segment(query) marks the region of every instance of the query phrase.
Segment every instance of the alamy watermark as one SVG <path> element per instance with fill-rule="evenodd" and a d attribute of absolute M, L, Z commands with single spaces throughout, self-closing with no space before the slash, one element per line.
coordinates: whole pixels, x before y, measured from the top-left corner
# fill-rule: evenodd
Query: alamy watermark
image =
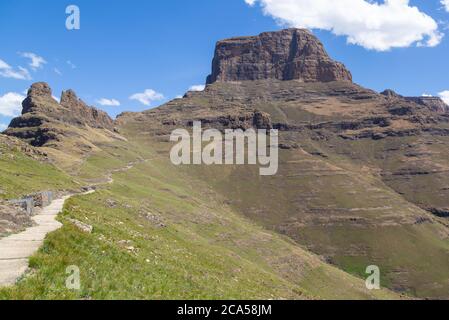
<path fill-rule="evenodd" d="M 259 171 L 260 175 L 265 176 L 270 176 L 275 175 L 278 171 L 279 135 L 278 130 L 254 129 L 249 129 L 245 131 L 241 129 L 234 130 L 226 129 L 224 134 L 220 131 L 216 129 L 208 129 L 203 132 L 200 120 L 193 123 L 193 131 L 192 135 L 186 129 L 177 129 L 172 132 L 170 139 L 173 142 L 178 142 L 171 150 L 170 156 L 171 162 L 175 165 L 242 165 L 247 164 L 260 166 Z"/>
<path fill-rule="evenodd" d="M 70 290 L 79 290 L 81 289 L 80 270 L 78 266 L 72 265 L 73 266 L 68 266 L 66 269 L 66 273 L 68 276 L 66 279 L 66 288 Z"/>
<path fill-rule="evenodd" d="M 368 290 L 379 290 L 381 289 L 380 282 L 380 268 L 375 265 L 371 265 L 366 268 L 366 274 L 367 274 L 371 275 L 367 278 L 365 283 Z"/>
<path fill-rule="evenodd" d="M 66 28 L 69 30 L 79 30 L 80 28 L 80 21 L 81 23 L 80 16 L 80 10 L 78 6 L 74 5 L 68 5 L 66 9 L 66 14 L 70 15 L 66 18 Z"/>

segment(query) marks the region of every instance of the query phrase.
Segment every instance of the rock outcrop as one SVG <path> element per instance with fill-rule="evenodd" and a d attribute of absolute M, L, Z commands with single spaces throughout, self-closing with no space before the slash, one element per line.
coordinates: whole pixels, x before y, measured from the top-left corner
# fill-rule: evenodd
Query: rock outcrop
<path fill-rule="evenodd" d="M 22 102 L 22 115 L 33 114 L 43 114 L 48 117 L 52 118 L 75 125 L 87 125 L 94 128 L 98 128 L 113 129 L 113 120 L 108 116 L 106 112 L 97 109 L 86 105 L 83 101 L 79 99 L 74 91 L 70 90 L 62 92 L 60 104 L 52 96 L 52 91 L 48 84 L 43 82 L 39 82 L 32 85 L 28 92 L 26 99 Z M 25 126 L 21 123 L 20 118 L 16 118 L 9 127 L 15 127 L 20 123 L 20 127 Z M 36 126 L 36 123 L 32 123 L 31 126 Z"/>
<path fill-rule="evenodd" d="M 310 32 L 304 29 L 287 29 L 281 31 L 264 33 L 254 37 L 240 37 L 219 41 L 216 46 L 212 67 L 212 73 L 207 79 L 208 84 L 218 82 L 273 79 L 282 80 L 300 80 L 306 82 L 352 81 L 352 75 L 342 64 L 331 59 L 325 50 L 321 42 Z"/>
<path fill-rule="evenodd" d="M 58 106 L 57 101 L 53 99 L 52 95 L 52 91 L 48 84 L 43 82 L 39 82 L 33 84 L 28 91 L 26 99 L 22 103 L 22 115 L 35 112 L 43 112 L 50 113 L 56 110 Z"/>
<path fill-rule="evenodd" d="M 251 128 L 256 129 L 262 129 L 269 130 L 273 128 L 271 117 L 268 113 L 262 112 L 258 110 L 253 111 L 244 113 L 223 115 L 216 117 L 205 117 L 203 118 L 199 117 L 194 120 L 190 120 L 186 122 L 187 126 L 192 126 L 194 121 L 199 121 L 205 126 L 213 128 L 222 130 L 229 129 L 238 129 L 247 130 Z M 178 125 L 179 123 L 175 124 L 171 123 L 166 123 L 169 125 Z"/>
<path fill-rule="evenodd" d="M 22 139 L 37 147 L 45 145 L 48 141 L 57 141 L 64 136 L 72 136 L 79 135 L 76 128 L 84 128 L 88 127 L 98 129 L 106 129 L 112 131 L 114 128 L 114 122 L 105 112 L 89 106 L 79 99 L 73 91 L 69 90 L 62 93 L 61 103 L 59 103 L 53 98 L 51 89 L 47 83 L 41 82 L 32 85 L 28 92 L 26 99 L 22 102 L 22 115 L 13 119 L 4 134 Z"/>
<path fill-rule="evenodd" d="M 423 106 L 434 112 L 441 113 L 449 113 L 449 106 L 441 98 L 437 97 L 426 96 L 414 97 L 409 97 L 403 96 L 390 89 L 388 89 L 380 93 L 385 96 L 389 99 L 395 99 L 404 100 L 407 102 L 412 102 L 418 105 Z"/>
<path fill-rule="evenodd" d="M 416 103 L 427 107 L 433 111 L 440 113 L 448 113 L 449 111 L 449 107 L 441 98 L 437 97 L 406 97 L 407 100 L 412 101 Z"/>
<path fill-rule="evenodd" d="M 82 100 L 77 97 L 76 93 L 72 90 L 67 90 L 62 93 L 61 98 L 60 105 L 65 108 L 69 109 L 72 114 L 77 118 L 82 120 L 83 123 L 95 128 L 103 128 L 112 129 L 114 125 L 112 120 L 106 112 L 96 109 L 96 108 L 87 106 Z"/>

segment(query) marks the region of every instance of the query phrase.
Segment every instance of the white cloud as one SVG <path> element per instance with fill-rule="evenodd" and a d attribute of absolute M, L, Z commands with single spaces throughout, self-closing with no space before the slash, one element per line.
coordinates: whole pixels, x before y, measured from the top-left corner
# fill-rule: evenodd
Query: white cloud
<path fill-rule="evenodd" d="M 449 105 L 449 90 L 446 90 L 441 92 L 440 91 L 439 95 L 443 100 L 445 103 Z"/>
<path fill-rule="evenodd" d="M 248 4 L 253 7 L 257 2 L 261 5 L 265 14 L 274 17 L 280 24 L 292 27 L 327 30 L 339 36 L 347 36 L 347 43 L 361 45 L 366 48 L 381 51 L 386 51 L 392 48 L 407 47 L 412 45 L 433 47 L 441 42 L 443 35 L 439 30 L 437 22 L 431 17 L 422 12 L 415 6 L 409 5 L 409 0 L 386 0 L 380 3 L 368 0 L 244 0 Z"/>
<path fill-rule="evenodd" d="M 8 127 L 9 126 L 3 123 L 0 123 L 0 132 L 1 132 L 7 129 Z"/>
<path fill-rule="evenodd" d="M 1 77 L 10 78 L 21 80 L 30 80 L 32 79 L 30 74 L 28 70 L 20 66 L 16 69 L 15 69 L 8 64 L 4 61 L 0 59 L 0 75 Z"/>
<path fill-rule="evenodd" d="M 47 62 L 43 57 L 39 56 L 34 53 L 29 52 L 25 52 L 23 53 L 19 53 L 20 55 L 21 56 L 30 60 L 29 66 L 30 66 L 32 70 L 36 71 L 38 69 L 42 68 L 44 64 L 48 63 Z"/>
<path fill-rule="evenodd" d="M 52 98 L 59 103 L 60 102 L 60 98 L 56 97 L 57 96 L 52 95 Z"/>
<path fill-rule="evenodd" d="M 422 97 L 433 97 L 431 94 L 424 93 L 423 92 Z"/>
<path fill-rule="evenodd" d="M 119 106 L 121 105 L 119 101 L 115 99 L 109 99 L 103 98 L 96 101 L 97 103 L 103 106 Z"/>
<path fill-rule="evenodd" d="M 136 100 L 147 106 L 150 106 L 152 101 L 159 101 L 164 99 L 164 96 L 160 93 L 157 92 L 152 89 L 147 89 L 142 93 L 137 93 L 132 95 L 129 99 L 134 100 Z"/>
<path fill-rule="evenodd" d="M 190 87 L 189 90 L 190 91 L 204 91 L 205 89 L 205 85 L 194 85 Z"/>
<path fill-rule="evenodd" d="M 69 60 L 65 62 L 73 69 L 76 69 L 78 67 L 76 65 Z"/>
<path fill-rule="evenodd" d="M 444 5 L 445 8 L 448 13 L 449 11 L 449 0 L 441 0 L 441 4 Z"/>
<path fill-rule="evenodd" d="M 21 113 L 22 107 L 22 102 L 25 98 L 26 97 L 18 93 L 13 92 L 9 92 L 2 96 L 0 96 L 0 115 L 11 117 L 17 116 Z"/>
<path fill-rule="evenodd" d="M 54 72 L 59 75 L 62 76 L 62 73 L 58 68 L 54 68 Z"/>
<path fill-rule="evenodd" d="M 0 59 L 0 70 L 11 68 L 6 62 Z"/>

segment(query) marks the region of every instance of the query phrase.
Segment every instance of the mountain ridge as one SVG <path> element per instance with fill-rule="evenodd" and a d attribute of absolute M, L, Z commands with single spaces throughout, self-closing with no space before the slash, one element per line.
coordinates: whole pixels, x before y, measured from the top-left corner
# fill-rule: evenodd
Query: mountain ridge
<path fill-rule="evenodd" d="M 189 234 L 199 232 L 208 244 L 225 244 L 244 256 L 246 261 L 257 261 L 289 283 L 303 286 L 318 296 L 338 298 L 338 292 L 349 290 L 354 297 L 373 296 L 362 289 L 367 265 L 378 265 L 382 272 L 382 285 L 398 293 L 425 298 L 447 298 L 449 290 L 449 223 L 443 218 L 449 207 L 449 115 L 432 101 L 403 97 L 391 91 L 379 93 L 353 83 L 348 72 L 330 68 L 331 78 L 316 71 L 320 61 L 334 62 L 323 57 L 319 44 L 312 38 L 310 62 L 296 64 L 296 50 L 290 61 L 288 55 L 295 31 L 289 30 L 262 36 L 279 45 L 280 64 L 272 65 L 276 50 L 261 53 L 261 64 L 252 48 L 258 48 L 257 37 L 234 38 L 221 43 L 250 42 L 250 51 L 240 46 L 220 63 L 215 58 L 212 74 L 204 91 L 187 93 L 182 99 L 175 99 L 157 108 L 141 112 L 123 113 L 113 122 L 114 130 L 93 127 L 83 122 L 70 124 L 71 118 L 56 119 L 51 113 L 56 102 L 45 100 L 36 118 L 61 130 L 61 125 L 69 124 L 70 132 L 65 131 L 43 145 L 50 156 L 62 157 L 68 146 L 86 144 L 86 151 L 75 155 L 83 160 L 76 163 L 76 174 L 91 179 L 107 168 L 134 160 L 136 156 L 151 160 L 124 174 L 97 199 L 91 199 L 95 205 L 89 219 L 110 219 L 104 212 L 123 210 L 106 197 L 117 196 L 131 207 L 124 210 L 128 218 L 137 214 L 131 208 L 138 207 L 138 218 L 150 208 L 153 213 L 144 216 L 157 221 L 165 219 L 169 228 L 175 225 Z M 202 121 L 204 128 L 228 129 L 269 128 L 278 129 L 280 141 L 279 174 L 272 177 L 260 177 L 255 166 L 173 166 L 169 160 L 171 131 L 181 128 L 190 130 L 194 121 Z M 322 279 L 331 279 L 336 267 L 360 281 L 355 292 L 337 278 L 321 292 L 315 284 L 323 284 Z M 110 139 L 91 140 L 91 135 L 101 133 Z M 283 248 L 282 254 L 272 247 L 271 239 L 276 239 L 276 245 Z M 70 91 L 64 101 L 78 102 Z M 102 232 L 115 232 L 101 224 Z M 13 135 L 18 128 L 10 128 L 6 132 Z M 38 124 L 32 128 L 38 130 L 46 125 Z M 308 32 L 301 31 L 301 36 L 311 37 Z M 326 270 L 325 276 L 316 269 Z M 294 291 L 287 296 L 299 296 Z M 50 153 L 56 148 L 59 153 Z"/>

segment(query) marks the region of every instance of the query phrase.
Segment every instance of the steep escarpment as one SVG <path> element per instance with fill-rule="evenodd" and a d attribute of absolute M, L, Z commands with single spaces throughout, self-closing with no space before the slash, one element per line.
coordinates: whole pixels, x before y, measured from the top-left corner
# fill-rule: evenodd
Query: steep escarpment
<path fill-rule="evenodd" d="M 449 223 L 443 218 L 449 210 L 449 116 L 445 105 L 436 99 L 404 97 L 390 90 L 381 94 L 351 82 L 350 73 L 329 59 L 322 48 L 307 31 L 287 30 L 254 37 L 237 38 L 218 42 L 212 72 L 204 92 L 189 93 L 182 99 L 176 99 L 158 108 L 140 113 L 125 113 L 116 121 L 121 131 L 130 139 L 138 139 L 158 148 L 158 153 L 169 159 L 169 134 L 180 126 L 189 129 L 194 121 L 202 121 L 204 126 L 218 129 L 258 127 L 251 115 L 262 114 L 265 123 L 280 131 L 279 172 L 273 177 L 259 177 L 257 166 L 188 166 L 173 168 L 203 180 L 224 197 L 233 209 L 270 229 L 287 236 L 319 255 L 326 261 L 363 278 L 368 265 L 377 265 L 381 269 L 383 286 L 419 297 L 447 298 L 449 275 L 446 271 L 449 267 Z M 333 65 L 325 74 L 318 72 L 321 60 Z"/>
<path fill-rule="evenodd" d="M 331 59 L 318 39 L 308 30 L 300 29 L 289 29 L 276 32 L 267 32 L 255 37 L 240 37 L 219 41 L 216 46 L 211 75 L 207 79 L 208 84 L 216 82 L 274 79 L 281 80 L 299 80 L 309 82 L 352 81 L 351 73 L 346 69 L 344 65 Z"/>

